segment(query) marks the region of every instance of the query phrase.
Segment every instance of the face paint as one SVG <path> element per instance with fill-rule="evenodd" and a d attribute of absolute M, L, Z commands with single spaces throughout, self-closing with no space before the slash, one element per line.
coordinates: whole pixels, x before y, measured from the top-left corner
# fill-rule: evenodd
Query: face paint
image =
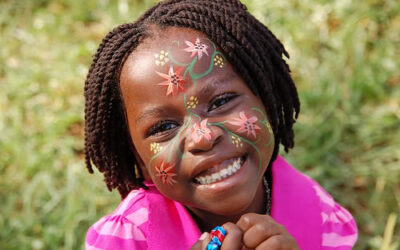
<path fill-rule="evenodd" d="M 194 58 L 191 62 L 186 64 L 178 61 L 172 56 L 171 47 L 166 51 L 161 49 L 160 53 L 155 54 L 155 64 L 158 66 L 163 66 L 170 61 L 168 75 L 157 71 L 156 74 L 166 80 L 157 84 L 163 86 L 167 86 L 167 90 L 166 95 L 176 96 L 180 92 L 185 92 L 184 86 L 185 82 L 185 76 L 188 74 L 194 84 L 196 84 L 196 80 L 209 74 L 212 70 L 214 64 L 222 68 L 224 64 L 222 54 L 220 55 L 213 43 L 214 52 L 211 58 L 211 60 L 210 67 L 204 72 L 198 75 L 193 72 L 196 65 L 197 60 L 200 60 L 204 55 L 209 56 L 208 51 L 208 46 L 200 41 L 197 37 L 193 43 L 185 39 L 185 43 L 188 47 L 182 50 L 191 53 L 190 57 Z M 151 166 L 152 161 L 164 152 L 164 150 L 169 149 L 168 163 L 171 159 L 174 151 L 178 151 L 179 157 L 184 157 L 176 142 L 179 140 L 180 134 L 189 124 L 194 116 L 202 122 L 195 123 L 192 127 L 192 132 L 191 136 L 196 144 L 203 140 L 212 140 L 212 135 L 211 131 L 207 126 L 207 119 L 201 121 L 201 117 L 191 111 L 197 107 L 198 103 L 198 98 L 192 95 L 187 102 L 185 93 L 184 98 L 184 104 L 190 116 L 188 121 L 182 128 L 173 140 L 164 147 L 162 147 L 157 144 L 151 144 L 150 149 L 155 155 L 150 159 L 149 164 Z M 180 45 L 179 41 L 173 41 L 171 45 Z M 182 67 L 186 67 L 184 75 L 181 75 Z M 175 72 L 173 64 L 179 66 Z M 171 184 L 175 183 L 173 180 L 167 183 Z M 158 174 L 160 169 L 156 167 Z M 169 171 L 173 171 L 172 167 Z M 163 181 L 164 184 L 168 182 Z"/>
<path fill-rule="evenodd" d="M 234 120 L 229 122 L 231 124 L 239 127 L 236 131 L 236 132 L 241 133 L 246 132 L 248 137 L 250 134 L 256 138 L 256 130 L 260 130 L 260 127 L 256 125 L 257 117 L 253 116 L 249 118 L 248 118 L 244 112 L 245 111 L 241 111 L 239 114 L 239 118 L 235 118 Z"/>
<path fill-rule="evenodd" d="M 162 162 L 160 166 L 156 166 L 157 176 L 161 179 L 164 184 L 172 185 L 173 184 L 177 182 L 172 178 L 177 175 L 174 173 L 175 165 L 171 165 L 168 163 Z"/>
<path fill-rule="evenodd" d="M 219 66 L 217 67 L 222 68 L 224 66 L 224 62 L 223 58 L 219 55 L 216 55 L 214 59 L 214 66 Z"/>
<path fill-rule="evenodd" d="M 208 57 L 207 47 L 208 48 L 205 44 L 201 43 L 199 38 L 196 38 L 196 40 L 194 44 L 189 41 L 185 41 L 186 45 L 188 45 L 188 47 L 183 50 L 187 52 L 192 52 L 191 57 L 193 57 L 197 54 L 198 59 L 200 60 L 204 52 Z"/>
<path fill-rule="evenodd" d="M 146 180 L 152 180 L 157 188 L 164 196 L 181 203 L 191 210 L 199 209 L 217 215 L 231 216 L 246 212 L 242 209 L 254 206 L 260 198 L 258 190 L 262 187 L 262 177 L 272 156 L 274 146 L 272 131 L 267 120 L 265 108 L 261 99 L 254 94 L 216 46 L 205 36 L 198 32 L 190 32 L 176 28 L 167 28 L 163 35 L 153 39 L 148 39 L 131 53 L 125 62 L 121 71 L 120 83 L 128 120 L 129 130 L 137 154 L 145 164 L 141 165 L 143 176 Z M 220 172 L 220 181 L 213 177 L 213 181 L 201 184 L 197 179 L 215 175 Z M 243 125 L 247 119 L 252 126 L 252 130 Z M 231 169 L 231 175 L 222 175 Z"/>
<path fill-rule="evenodd" d="M 192 96 L 188 99 L 190 100 L 186 102 L 186 107 L 189 109 L 195 109 L 197 107 L 198 103 L 198 98 L 194 96 Z"/>
<path fill-rule="evenodd" d="M 199 123 L 195 123 L 193 126 L 191 136 L 190 134 L 190 139 L 193 139 L 195 143 L 199 143 L 202 139 L 209 141 L 212 139 L 212 135 L 213 135 L 210 129 L 208 128 L 207 123 L 207 118 Z"/>
<path fill-rule="evenodd" d="M 240 138 L 239 137 L 235 135 L 231 135 L 231 140 L 232 144 L 233 144 L 238 148 L 243 146 L 243 144 Z"/>
<path fill-rule="evenodd" d="M 182 68 L 178 68 L 175 72 L 172 64 L 170 64 L 168 75 L 158 72 L 156 72 L 158 75 L 166 80 L 157 84 L 163 86 L 167 86 L 167 90 L 166 94 L 167 96 L 171 94 L 173 96 L 177 95 L 179 91 L 184 92 L 185 90 L 183 86 L 184 84 L 184 80 L 183 76 L 180 75 Z"/>
<path fill-rule="evenodd" d="M 270 146 L 273 142 L 274 141 L 272 128 L 267 118 L 267 117 L 260 108 L 256 107 L 253 107 L 251 110 L 257 111 L 263 118 L 263 120 L 261 122 L 264 127 L 266 127 L 267 131 L 268 131 L 269 141 L 268 143 L 264 144 L 264 146 Z"/>
<path fill-rule="evenodd" d="M 158 66 L 162 66 L 166 64 L 168 62 L 169 62 L 168 54 L 169 53 L 163 50 L 161 50 L 160 53 L 154 55 L 155 57 L 155 64 Z"/>
<path fill-rule="evenodd" d="M 267 128 L 268 132 L 269 142 L 261 145 L 266 146 L 271 145 L 273 140 L 271 128 L 264 113 L 258 108 L 254 106 L 251 110 L 257 111 L 262 116 L 263 120 L 259 120 L 256 116 L 252 116 L 244 111 L 239 112 L 238 116 L 232 119 L 208 124 L 207 119 L 203 120 L 194 112 L 199 102 L 197 96 L 191 96 L 188 100 L 185 92 L 184 95 L 184 105 L 189 115 L 189 119 L 181 128 L 175 137 L 164 147 L 161 146 L 157 143 L 152 143 L 149 148 L 155 155 L 150 159 L 149 164 L 151 166 L 152 161 L 162 154 L 165 150 L 169 150 L 168 162 L 162 162 L 161 166 L 156 166 L 157 175 L 162 179 L 162 182 L 171 185 L 177 182 L 171 177 L 175 176 L 173 166 L 166 165 L 171 161 L 174 152 L 178 152 L 181 159 L 184 154 L 179 150 L 178 142 L 182 131 L 188 127 L 194 117 L 200 120 L 192 125 L 192 132 L 188 137 L 197 144 L 203 140 L 211 141 L 213 134 L 208 125 L 217 126 L 223 129 L 229 136 L 230 141 L 237 148 L 243 147 L 243 143 L 247 143 L 257 151 L 259 158 L 259 166 L 262 166 L 262 156 L 257 145 L 262 139 L 254 141 L 257 137 L 257 132 L 262 129 L 256 123 L 261 123 Z M 157 71 L 156 72 L 159 76 L 166 80 L 157 85 L 167 86 L 166 96 L 170 95 L 175 96 L 184 91 L 185 77 L 188 74 L 195 88 L 196 86 L 196 80 L 206 76 L 212 71 L 213 67 L 223 68 L 225 64 L 223 55 L 216 50 L 216 46 L 210 41 L 214 50 L 213 55 L 209 58 L 210 62 L 209 66 L 204 72 L 196 74 L 194 71 L 197 62 L 205 56 L 209 57 L 207 44 L 201 42 L 197 37 L 193 43 L 187 40 L 184 41 L 187 46 L 183 51 L 191 53 L 190 57 L 194 59 L 189 63 L 181 62 L 174 58 L 170 46 L 167 51 L 161 50 L 159 54 L 155 54 L 155 64 L 158 66 L 163 66 L 169 62 L 169 68 L 168 75 Z M 226 123 L 232 125 L 237 128 L 234 133 L 225 126 Z M 173 41 L 171 46 L 180 44 L 180 41 Z M 176 65 L 177 69 L 175 72 L 173 64 Z M 185 67 L 184 75 L 180 74 Z"/>
<path fill-rule="evenodd" d="M 159 153 L 163 148 L 164 147 L 160 146 L 160 144 L 156 142 L 154 142 L 150 144 L 150 151 L 154 153 L 155 154 Z"/>

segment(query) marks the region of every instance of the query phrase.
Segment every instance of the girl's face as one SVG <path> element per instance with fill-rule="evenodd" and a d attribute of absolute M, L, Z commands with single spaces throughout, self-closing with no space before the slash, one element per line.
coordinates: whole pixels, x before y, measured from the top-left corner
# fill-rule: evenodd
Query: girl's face
<path fill-rule="evenodd" d="M 160 192 L 167 197 L 193 208 L 221 215 L 232 215 L 239 214 L 254 204 L 256 194 L 262 186 L 262 177 L 270 161 L 274 146 L 272 131 L 266 115 L 266 111 L 260 99 L 254 95 L 217 47 L 204 34 L 188 29 L 171 27 L 160 32 L 158 37 L 147 39 L 141 43 L 127 59 L 121 71 L 120 84 L 123 97 L 126 107 L 129 127 L 139 161 L 146 178 L 152 180 Z"/>

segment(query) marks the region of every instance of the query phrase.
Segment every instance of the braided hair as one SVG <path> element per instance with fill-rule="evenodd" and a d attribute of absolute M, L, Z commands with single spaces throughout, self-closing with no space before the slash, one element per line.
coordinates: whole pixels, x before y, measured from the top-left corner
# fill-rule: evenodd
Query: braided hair
<path fill-rule="evenodd" d="M 290 74 L 289 68 L 282 56 L 289 58 L 287 51 L 271 31 L 250 14 L 245 6 L 237 0 L 168 0 L 159 3 L 144 13 L 136 22 L 123 24 L 115 28 L 104 37 L 94 57 L 85 82 L 84 92 L 85 98 L 85 162 L 89 172 L 93 173 L 92 163 L 104 174 L 104 180 L 109 190 L 117 189 L 123 199 L 133 188 L 144 187 L 142 175 L 139 168 L 133 169 L 137 163 L 133 151 L 133 143 L 129 132 L 125 110 L 119 85 L 119 76 L 121 68 L 129 54 L 146 38 L 150 36 L 150 25 L 155 25 L 161 28 L 170 26 L 190 28 L 204 33 L 219 46 L 236 71 L 243 79 L 254 93 L 260 97 L 267 110 L 269 120 L 273 129 L 275 140 L 275 145 L 270 165 L 276 157 L 279 150 L 279 144 L 283 145 L 286 152 L 294 146 L 294 140 L 293 125 L 299 113 L 300 105 L 296 88 Z M 265 175 L 272 188 L 272 181 L 271 167 L 269 166 Z"/>

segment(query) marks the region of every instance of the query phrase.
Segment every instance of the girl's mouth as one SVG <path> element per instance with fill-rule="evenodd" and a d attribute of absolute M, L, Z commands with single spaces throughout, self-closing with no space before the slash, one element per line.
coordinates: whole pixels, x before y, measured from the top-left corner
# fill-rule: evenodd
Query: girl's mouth
<path fill-rule="evenodd" d="M 240 170 L 244 163 L 246 159 L 246 155 L 239 157 L 231 158 L 213 167 L 207 171 L 202 173 L 196 177 L 195 177 L 193 181 L 194 183 L 203 185 L 212 184 L 225 179 L 233 175 Z"/>

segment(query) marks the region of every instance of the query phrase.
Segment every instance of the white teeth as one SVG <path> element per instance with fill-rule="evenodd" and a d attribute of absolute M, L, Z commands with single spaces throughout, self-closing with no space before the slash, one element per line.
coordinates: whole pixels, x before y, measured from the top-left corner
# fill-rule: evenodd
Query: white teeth
<path fill-rule="evenodd" d="M 242 159 L 241 158 L 237 158 L 232 164 L 223 169 L 216 173 L 214 173 L 211 175 L 206 176 L 198 177 L 195 178 L 197 182 L 204 185 L 205 184 L 210 184 L 219 181 L 228 177 L 232 175 L 238 171 L 241 167 L 243 163 Z"/>
<path fill-rule="evenodd" d="M 227 176 L 228 172 L 227 169 L 222 169 L 220 172 L 220 173 L 223 178 Z"/>

